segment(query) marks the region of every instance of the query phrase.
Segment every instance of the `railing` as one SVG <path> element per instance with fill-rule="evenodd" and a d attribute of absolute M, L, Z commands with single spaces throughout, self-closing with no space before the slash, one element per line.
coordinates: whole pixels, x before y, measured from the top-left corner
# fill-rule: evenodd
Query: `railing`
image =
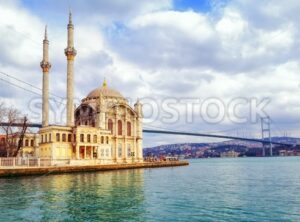
<path fill-rule="evenodd" d="M 29 157 L 24 158 L 16 157 L 18 158 L 9 157 L 7 158 L 0 158 L 0 169 L 15 168 L 28 168 L 41 167 L 58 166 L 56 167 L 63 166 L 76 166 L 91 165 L 112 164 L 118 164 L 116 163 L 103 162 L 103 160 L 97 159 L 83 159 L 79 160 L 67 159 L 62 159 L 40 158 L 33 158 Z M 169 157 L 159 158 L 151 157 L 147 157 L 143 160 L 146 162 L 167 162 L 178 161 L 178 157 Z"/>
<path fill-rule="evenodd" d="M 28 167 L 43 167 L 59 165 L 69 165 L 70 161 L 69 159 L 67 160 L 55 160 L 48 158 L 14 158 L 11 157 L 7 158 L 0 158 L 0 168 L 9 168 Z"/>
<path fill-rule="evenodd" d="M 92 165 L 96 165 L 103 164 L 103 160 L 93 159 L 83 159 L 79 160 L 67 159 L 61 159 L 41 158 L 33 158 L 29 157 L 23 158 L 18 157 L 16 158 L 11 157 L 7 158 L 0 158 L 0 169 L 9 168 L 24 168 L 37 167 L 41 167 L 58 166 L 56 167 L 63 166 L 73 166 Z"/>
<path fill-rule="evenodd" d="M 44 166 L 51 166 L 51 159 L 40 159 L 40 161 L 39 165 L 43 167 Z"/>

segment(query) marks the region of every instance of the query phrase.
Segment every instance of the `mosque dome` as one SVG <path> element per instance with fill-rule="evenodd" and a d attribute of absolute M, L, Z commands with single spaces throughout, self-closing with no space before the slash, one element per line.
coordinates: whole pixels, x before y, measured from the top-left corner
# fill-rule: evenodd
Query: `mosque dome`
<path fill-rule="evenodd" d="M 116 90 L 112 89 L 108 87 L 106 82 L 104 79 L 103 85 L 101 87 L 97 88 L 90 92 L 86 98 L 88 99 L 92 99 L 99 98 L 100 93 L 101 93 L 103 97 L 116 98 L 124 98 L 121 93 Z"/>

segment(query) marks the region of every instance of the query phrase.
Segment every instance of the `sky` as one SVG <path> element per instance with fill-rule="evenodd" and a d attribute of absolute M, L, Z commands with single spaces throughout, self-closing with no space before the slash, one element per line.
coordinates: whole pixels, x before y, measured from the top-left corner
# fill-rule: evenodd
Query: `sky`
<path fill-rule="evenodd" d="M 8 105 L 17 107 L 34 122 L 40 122 L 40 97 L 42 82 L 42 73 L 39 64 L 42 58 L 42 41 L 45 27 L 47 23 L 50 45 L 50 61 L 52 65 L 50 73 L 50 92 L 56 96 L 51 96 L 51 123 L 62 124 L 65 120 L 64 101 L 58 97 L 66 98 L 66 59 L 63 52 L 67 42 L 67 25 L 68 13 L 71 8 L 75 30 L 75 47 L 78 52 L 75 61 L 75 89 L 76 105 L 91 91 L 100 86 L 106 77 L 109 86 L 121 92 L 133 104 L 139 97 L 144 104 L 144 128 L 166 129 L 197 132 L 206 132 L 249 137 L 260 137 L 260 121 L 258 116 L 270 116 L 272 120 L 272 135 L 280 136 L 286 133 L 291 136 L 299 136 L 300 112 L 300 62 L 300 22 L 300 2 L 296 0 L 223 0 L 141 0 L 137 1 L 129 0 L 92 0 L 88 1 L 78 0 L 23 0 L 0 1 L 0 99 Z M 144 134 L 144 147 L 173 143 L 196 142 L 210 142 L 215 141 L 207 138 L 178 137 L 163 135 L 148 135 Z M 18 80 L 31 83 L 31 87 Z"/>

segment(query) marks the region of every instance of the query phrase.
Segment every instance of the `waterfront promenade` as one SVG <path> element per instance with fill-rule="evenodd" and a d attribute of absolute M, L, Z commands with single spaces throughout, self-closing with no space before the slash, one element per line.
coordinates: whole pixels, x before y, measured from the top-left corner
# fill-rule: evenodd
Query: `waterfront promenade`
<path fill-rule="evenodd" d="M 170 167 L 185 166 L 189 165 L 189 161 L 161 161 L 153 162 L 133 163 L 111 164 L 91 164 L 71 165 L 64 160 L 65 164 L 57 165 L 57 160 L 55 165 L 50 164 L 56 162 L 50 161 L 46 162 L 50 165 L 45 165 L 46 161 L 42 159 L 27 159 L 23 162 L 19 160 L 11 157 L 8 163 L 6 159 L 1 159 L 0 157 L 1 162 L 0 171 L 0 177 L 28 176 L 33 175 L 38 175 L 57 174 L 64 173 L 85 172 L 102 171 L 119 170 L 130 169 L 149 168 Z M 20 162 L 25 164 L 18 165 Z"/>

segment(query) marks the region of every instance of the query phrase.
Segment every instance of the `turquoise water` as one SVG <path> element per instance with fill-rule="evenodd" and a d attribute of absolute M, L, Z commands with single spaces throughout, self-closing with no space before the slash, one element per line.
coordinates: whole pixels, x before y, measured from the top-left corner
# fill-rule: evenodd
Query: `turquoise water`
<path fill-rule="evenodd" d="M 239 221 L 300 221 L 300 158 L 250 158 L 228 159 L 204 159 L 191 161 L 190 166 L 184 167 L 152 169 L 127 170 L 121 171 L 71 174 L 16 178 L 8 179 L 0 179 L 0 221 L 119 221 Z"/>

